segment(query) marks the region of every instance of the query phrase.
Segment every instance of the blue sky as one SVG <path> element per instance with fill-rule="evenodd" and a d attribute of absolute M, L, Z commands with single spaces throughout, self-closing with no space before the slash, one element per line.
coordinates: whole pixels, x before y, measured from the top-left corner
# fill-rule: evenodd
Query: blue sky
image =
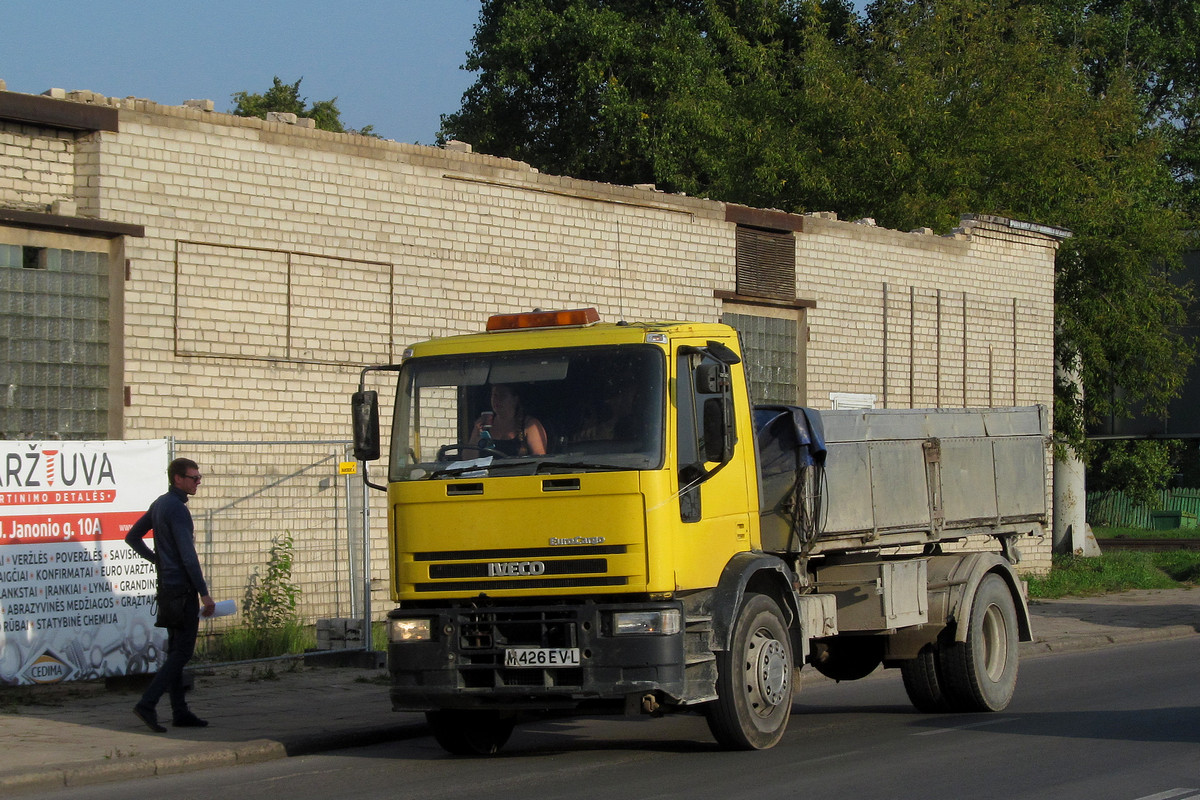
<path fill-rule="evenodd" d="M 311 0 L 153 0 L 0 0 L 0 76 L 9 91 L 39 94 L 49 89 L 88 90 L 115 97 L 137 96 L 170 106 L 200 98 L 213 100 L 217 111 L 231 110 L 233 92 L 265 92 L 275 75 L 288 84 L 302 77 L 301 94 L 311 102 L 336 97 L 344 125 L 353 129 L 373 124 L 375 133 L 392 140 L 432 144 L 442 115 L 455 111 L 473 76 L 461 69 L 479 13 L 480 0 L 342 0 L 336 3 Z"/>

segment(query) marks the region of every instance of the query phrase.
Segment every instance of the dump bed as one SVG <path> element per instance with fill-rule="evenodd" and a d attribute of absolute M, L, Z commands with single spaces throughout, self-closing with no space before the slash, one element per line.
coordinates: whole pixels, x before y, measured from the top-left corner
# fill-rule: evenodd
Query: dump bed
<path fill-rule="evenodd" d="M 870 410 L 821 411 L 783 406 L 767 406 L 756 409 L 756 441 L 759 451 L 763 548 L 769 551 L 818 553 L 886 546 L 917 545 L 975 535 L 1030 531 L 1046 522 L 1045 462 L 1049 440 L 1048 410 L 1041 406 L 994 409 Z"/>

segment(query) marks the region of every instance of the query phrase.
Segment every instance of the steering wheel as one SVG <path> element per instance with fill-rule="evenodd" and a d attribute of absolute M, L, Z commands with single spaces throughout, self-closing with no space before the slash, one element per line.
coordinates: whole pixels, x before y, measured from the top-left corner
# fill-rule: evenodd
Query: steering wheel
<path fill-rule="evenodd" d="M 493 447 L 489 447 L 476 444 L 465 443 L 451 444 L 442 446 L 437 452 L 437 461 L 444 461 L 447 454 L 452 452 L 461 455 L 464 450 L 471 450 L 475 451 L 481 455 L 488 455 L 498 457 L 507 457 L 507 454 L 500 450 Z"/>

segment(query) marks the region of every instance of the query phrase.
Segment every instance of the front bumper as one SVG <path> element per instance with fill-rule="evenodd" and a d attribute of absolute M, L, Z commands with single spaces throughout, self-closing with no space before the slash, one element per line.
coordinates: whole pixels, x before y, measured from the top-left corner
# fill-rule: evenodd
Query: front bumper
<path fill-rule="evenodd" d="M 395 710 L 475 709 L 526 710 L 627 710 L 644 695 L 653 693 L 660 702 L 677 703 L 684 697 L 684 633 L 613 635 L 612 614 L 618 611 L 640 611 L 675 608 L 683 614 L 680 603 L 601 604 L 589 602 L 577 604 L 531 605 L 461 605 L 450 608 L 407 608 L 391 611 L 389 618 L 430 618 L 432 637 L 429 641 L 389 643 L 388 656 L 392 703 Z M 541 668 L 505 668 L 504 655 L 509 647 L 580 648 L 580 666 Z"/>

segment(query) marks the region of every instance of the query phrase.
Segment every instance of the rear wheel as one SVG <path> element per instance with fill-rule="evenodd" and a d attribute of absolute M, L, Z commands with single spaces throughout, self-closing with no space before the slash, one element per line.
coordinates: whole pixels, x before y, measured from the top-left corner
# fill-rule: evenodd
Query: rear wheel
<path fill-rule="evenodd" d="M 1007 583 L 997 574 L 988 574 L 980 583 L 972 600 L 966 641 L 952 643 L 942 648 L 939 659 L 941 674 L 945 679 L 945 690 L 952 710 L 965 712 L 1002 710 L 1008 705 L 1015 690 L 1018 667 L 1018 626 L 1014 602 Z"/>
<path fill-rule="evenodd" d="M 515 726 L 515 716 L 492 711 L 443 709 L 426 713 L 426 718 L 436 740 L 450 754 L 475 756 L 495 754 L 506 744 Z"/>
<path fill-rule="evenodd" d="M 729 650 L 718 653 L 717 699 L 708 705 L 707 718 L 710 729 L 718 743 L 727 748 L 743 750 L 766 749 L 775 745 L 783 735 L 791 710 L 793 690 L 793 656 L 790 637 L 780 609 L 774 600 L 762 594 L 749 594 L 738 614 Z"/>
<path fill-rule="evenodd" d="M 944 692 L 944 680 L 941 676 L 938 664 L 938 652 L 934 643 L 923 647 L 915 658 L 903 661 L 900 667 L 906 692 L 915 709 L 927 713 L 938 713 L 951 711 L 950 703 Z"/>

